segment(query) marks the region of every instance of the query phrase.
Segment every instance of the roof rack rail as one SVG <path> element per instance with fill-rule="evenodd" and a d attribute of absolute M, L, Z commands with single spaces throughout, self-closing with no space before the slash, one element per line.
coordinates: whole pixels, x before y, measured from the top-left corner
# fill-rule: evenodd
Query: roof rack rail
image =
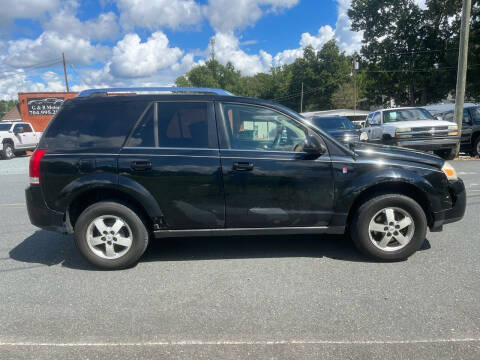
<path fill-rule="evenodd" d="M 129 88 L 110 88 L 90 89 L 81 91 L 76 97 L 83 97 L 107 95 L 109 93 L 127 93 L 150 92 L 158 92 L 181 93 L 193 93 L 222 95 L 231 96 L 235 95 L 225 90 L 220 89 L 208 88 L 193 88 L 171 87 L 135 87 Z"/>

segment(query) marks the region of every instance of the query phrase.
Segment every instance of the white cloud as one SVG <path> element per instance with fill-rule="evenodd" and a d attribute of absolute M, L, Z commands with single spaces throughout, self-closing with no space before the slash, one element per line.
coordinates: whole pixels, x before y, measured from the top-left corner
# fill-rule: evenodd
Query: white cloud
<path fill-rule="evenodd" d="M 203 8 L 205 16 L 209 21 L 211 25 L 217 32 L 226 33 L 236 29 L 241 29 L 255 24 L 262 16 L 266 12 L 275 12 L 295 6 L 300 0 L 243 0 L 239 1 L 225 0 L 209 0 L 207 5 Z"/>
<path fill-rule="evenodd" d="M 18 95 L 18 92 L 36 92 L 53 91 L 64 90 L 64 88 L 59 81 L 58 75 L 52 72 L 45 73 L 42 77 L 45 82 L 32 82 L 24 71 L 20 70 L 15 72 L 0 72 L 0 99 L 3 100 L 17 99 Z"/>
<path fill-rule="evenodd" d="M 325 43 L 332 39 L 335 39 L 341 51 L 345 51 L 348 55 L 360 50 L 362 44 L 363 34 L 362 32 L 355 32 L 351 31 L 351 21 L 348 17 L 347 13 L 351 3 L 351 0 L 337 0 L 337 20 L 335 25 L 335 29 L 328 25 L 320 27 L 317 34 L 312 36 L 309 32 L 301 34 L 300 47 L 295 49 L 287 49 L 275 55 L 273 62 L 275 66 L 291 63 L 303 55 L 303 48 L 307 46 L 311 46 L 317 50 L 320 50 Z"/>
<path fill-rule="evenodd" d="M 363 32 L 355 32 L 351 31 L 351 21 L 347 13 L 349 8 L 351 4 L 351 0 L 337 0 L 338 4 L 337 9 L 337 20 L 335 28 L 335 37 L 341 50 L 347 52 L 345 53 L 351 54 L 356 51 L 359 51 L 361 47 L 361 42 L 363 38 Z"/>
<path fill-rule="evenodd" d="M 330 40 L 335 36 L 335 32 L 330 25 L 326 25 L 321 27 L 318 31 L 317 35 L 314 36 L 307 32 L 302 34 L 300 43 L 302 47 L 311 46 L 319 50 L 324 44 Z"/>
<path fill-rule="evenodd" d="M 3 0 L 1 4 L 2 8 L 0 12 L 0 26 L 4 26 L 11 23 L 14 19 L 23 18 L 42 18 L 45 14 L 45 13 L 58 7 L 59 5 L 59 0 Z"/>
<path fill-rule="evenodd" d="M 52 71 L 47 71 L 41 76 L 44 81 L 46 85 L 46 88 L 50 91 L 64 91 L 65 89 L 65 85 L 64 80 L 59 74 Z"/>
<path fill-rule="evenodd" d="M 103 13 L 99 15 L 96 19 L 87 20 L 86 22 L 81 22 L 76 16 L 74 12 L 71 9 L 67 8 L 61 10 L 53 15 L 50 21 L 45 24 L 43 28 L 47 31 L 50 31 L 65 35 L 70 34 L 80 38 L 85 38 L 99 40 L 114 39 L 118 33 L 117 17 L 113 12 Z"/>
<path fill-rule="evenodd" d="M 268 71 L 272 64 L 272 56 L 263 50 L 256 54 L 250 55 L 243 51 L 240 47 L 239 39 L 232 34 L 234 33 L 217 33 L 215 36 L 215 52 L 217 60 L 223 63 L 231 62 L 233 65 L 245 75 L 253 75 L 259 72 Z"/>
<path fill-rule="evenodd" d="M 114 48 L 110 66 L 110 73 L 115 76 L 125 78 L 136 78 L 150 76 L 154 74 L 160 69 L 172 66 L 176 64 L 178 60 L 183 54 L 182 50 L 176 47 L 169 47 L 169 41 L 166 35 L 162 31 L 157 31 L 150 36 L 146 42 L 142 42 L 139 36 L 134 33 L 127 34 L 122 40 L 118 42 Z"/>
<path fill-rule="evenodd" d="M 201 7 L 193 0 L 117 0 L 117 6 L 120 11 L 120 23 L 127 29 L 132 29 L 136 26 L 154 30 L 163 27 L 168 27 L 174 29 L 178 29 L 184 26 L 190 26 L 199 24 L 202 20 Z"/>
<path fill-rule="evenodd" d="M 94 62 L 104 60 L 109 53 L 108 47 L 97 45 L 93 45 L 88 39 L 79 38 L 69 34 L 63 36 L 55 32 L 47 31 L 34 40 L 28 39 L 24 39 L 7 42 L 7 53 L 4 60 L 6 64 L 16 68 L 26 67 L 53 59 L 59 59 L 63 51 L 69 63 L 84 65 L 94 63 Z"/>

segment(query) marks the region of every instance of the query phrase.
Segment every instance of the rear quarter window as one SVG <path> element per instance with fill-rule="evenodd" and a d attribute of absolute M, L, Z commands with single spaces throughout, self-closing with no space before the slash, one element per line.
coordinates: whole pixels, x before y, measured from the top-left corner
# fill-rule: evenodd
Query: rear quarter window
<path fill-rule="evenodd" d="M 66 150 L 89 149 L 93 148 L 98 149 L 119 149 L 122 145 L 136 121 L 148 106 L 148 102 L 144 101 L 110 101 L 107 99 L 96 99 L 85 101 L 73 101 L 65 103 L 49 125 L 45 133 L 39 146 L 45 149 Z"/>

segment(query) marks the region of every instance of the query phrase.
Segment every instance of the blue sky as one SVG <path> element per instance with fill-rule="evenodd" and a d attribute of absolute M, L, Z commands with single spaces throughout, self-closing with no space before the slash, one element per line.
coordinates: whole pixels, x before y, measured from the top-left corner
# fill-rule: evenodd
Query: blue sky
<path fill-rule="evenodd" d="M 349 18 L 345 15 L 351 0 L 83 0 L 0 0 L 2 7 L 10 10 L 0 12 L 0 98 L 16 98 L 17 92 L 34 91 L 63 91 L 64 85 L 60 54 L 65 53 L 70 84 L 74 90 L 102 86 L 126 86 L 171 85 L 177 77 L 209 58 L 209 38 L 215 37 L 215 48 L 217 59 L 224 63 L 231 61 L 245 76 L 268 70 L 273 66 L 290 63 L 302 54 L 302 48 L 308 45 L 320 49 L 326 41 L 335 38 L 343 51 L 350 53 L 360 48 L 362 34 L 351 32 Z"/>

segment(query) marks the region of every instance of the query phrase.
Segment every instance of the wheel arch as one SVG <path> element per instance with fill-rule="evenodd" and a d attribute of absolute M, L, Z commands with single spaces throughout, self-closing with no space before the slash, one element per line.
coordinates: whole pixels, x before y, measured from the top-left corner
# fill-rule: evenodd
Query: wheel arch
<path fill-rule="evenodd" d="M 117 201 L 133 208 L 144 219 L 149 230 L 157 230 L 166 226 L 163 214 L 157 203 L 153 197 L 147 190 L 136 183 L 132 182 L 133 184 L 125 184 L 121 185 L 115 184 L 105 184 L 94 187 L 88 186 L 76 190 L 68 200 L 65 213 L 65 219 L 68 232 L 72 232 L 76 221 L 83 210 L 95 202 L 110 200 Z"/>
<path fill-rule="evenodd" d="M 347 217 L 347 226 L 350 224 L 355 213 L 359 209 L 362 204 L 375 197 L 388 194 L 400 194 L 411 198 L 421 206 L 425 213 L 427 220 L 428 226 L 433 225 L 432 205 L 430 200 L 425 191 L 416 185 L 405 181 L 387 181 L 375 184 L 361 191 L 355 198 L 349 209 Z"/>
<path fill-rule="evenodd" d="M 9 138 L 5 138 L 2 140 L 2 144 L 4 144 L 8 143 L 12 145 L 14 148 L 15 146 L 13 139 Z"/>

